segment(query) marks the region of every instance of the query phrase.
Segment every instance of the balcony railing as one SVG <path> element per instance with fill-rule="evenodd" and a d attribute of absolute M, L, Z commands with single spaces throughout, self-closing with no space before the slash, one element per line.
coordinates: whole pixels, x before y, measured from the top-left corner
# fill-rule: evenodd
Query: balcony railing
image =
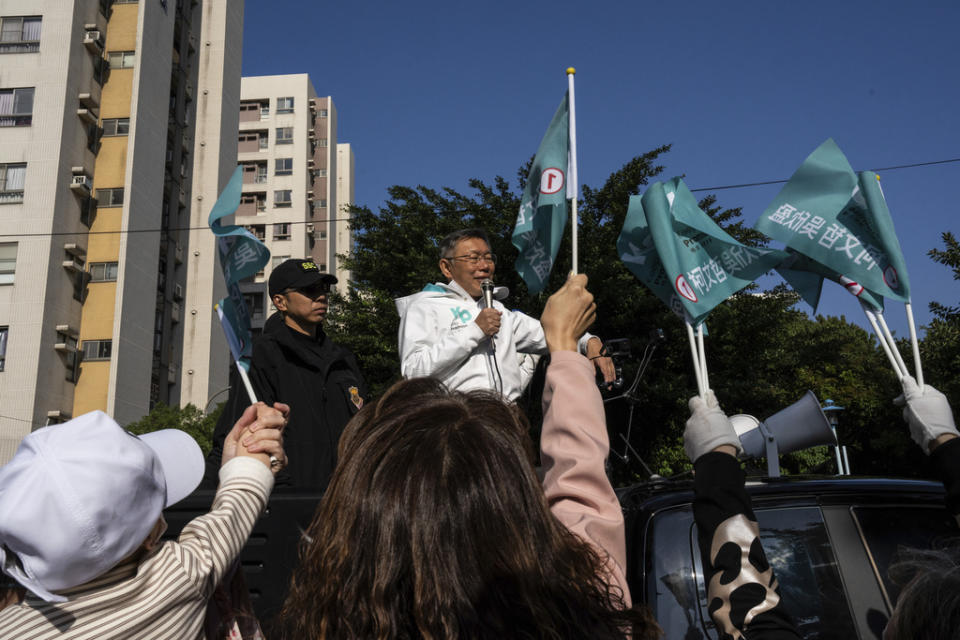
<path fill-rule="evenodd" d="M 39 51 L 40 41 L 18 41 L 16 42 L 0 42 L 0 54 L 5 53 L 27 53 Z"/>
<path fill-rule="evenodd" d="M 0 115 L 0 127 L 30 126 L 32 122 L 32 115 Z"/>
<path fill-rule="evenodd" d="M 16 190 L 14 191 L 0 191 L 0 204 L 22 203 L 24 198 L 24 190 Z"/>

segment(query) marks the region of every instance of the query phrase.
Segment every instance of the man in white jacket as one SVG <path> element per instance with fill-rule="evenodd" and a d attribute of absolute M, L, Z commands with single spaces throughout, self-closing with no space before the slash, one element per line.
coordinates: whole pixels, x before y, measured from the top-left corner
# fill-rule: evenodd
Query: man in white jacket
<path fill-rule="evenodd" d="M 495 288 L 493 304 L 489 307 L 484 303 L 481 284 L 494 276 L 496 258 L 491 252 L 486 233 L 480 229 L 466 229 L 450 234 L 441 242 L 439 268 L 449 282 L 430 284 L 417 294 L 395 300 L 400 317 L 399 347 L 403 377 L 435 376 L 452 389 L 465 390 L 483 388 L 496 390 L 509 400 L 517 400 L 531 379 L 533 369 L 521 365 L 524 354 L 546 354 L 547 348 L 540 321 L 517 311 L 508 310 L 498 301 L 508 294 L 504 288 Z M 608 384 L 613 382 L 615 374 L 611 359 L 601 355 L 603 345 L 599 338 L 586 333 L 579 342 L 579 350 L 594 362 Z"/>

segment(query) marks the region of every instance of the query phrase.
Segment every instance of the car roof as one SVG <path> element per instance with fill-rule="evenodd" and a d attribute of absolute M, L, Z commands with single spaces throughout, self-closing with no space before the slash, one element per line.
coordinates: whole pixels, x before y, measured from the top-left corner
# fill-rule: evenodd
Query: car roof
<path fill-rule="evenodd" d="M 747 478 L 746 489 L 755 507 L 772 507 L 782 503 L 792 505 L 859 504 L 864 505 L 897 502 L 920 503 L 942 505 L 945 492 L 942 483 L 925 480 L 877 477 L 790 476 L 778 478 Z M 693 502 L 693 480 L 689 473 L 682 478 L 646 481 L 616 491 L 624 511 L 644 510 L 653 511 Z"/>

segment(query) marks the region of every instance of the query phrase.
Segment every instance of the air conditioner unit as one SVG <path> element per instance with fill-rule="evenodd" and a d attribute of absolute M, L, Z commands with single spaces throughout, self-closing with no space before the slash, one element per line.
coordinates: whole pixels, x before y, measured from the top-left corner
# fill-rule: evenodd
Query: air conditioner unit
<path fill-rule="evenodd" d="M 84 257 L 86 254 L 85 248 L 80 245 L 76 243 L 65 243 L 63 246 L 64 250 L 69 254 L 75 256 Z"/>
<path fill-rule="evenodd" d="M 92 181 L 90 177 L 82 174 L 72 176 L 70 188 L 76 191 L 81 191 L 88 196 L 91 191 L 92 187 Z"/>
<path fill-rule="evenodd" d="M 175 300 L 182 300 L 183 296 L 183 292 L 182 285 L 177 282 L 174 286 L 174 291 L 173 295 Z"/>
<path fill-rule="evenodd" d="M 76 112 L 80 119 L 89 124 L 96 124 L 98 119 L 96 115 L 90 109 L 86 108 L 79 108 Z"/>
<path fill-rule="evenodd" d="M 314 223 L 306 223 L 305 227 L 308 234 L 313 234 L 314 232 L 315 227 Z"/>
<path fill-rule="evenodd" d="M 97 30 L 89 30 L 84 33 L 83 42 L 84 46 L 92 53 L 97 54 L 102 53 L 103 47 L 101 40 L 101 32 Z"/>
<path fill-rule="evenodd" d="M 99 95 L 91 92 L 82 92 L 78 94 L 78 101 L 80 105 L 89 109 L 94 109 L 99 107 Z"/>
<path fill-rule="evenodd" d="M 69 271 L 76 273 L 84 272 L 83 264 L 79 262 L 76 258 L 71 258 L 63 261 L 62 266 Z"/>
<path fill-rule="evenodd" d="M 177 242 L 175 246 L 174 256 L 176 264 L 181 264 L 183 261 L 183 248 L 181 243 Z"/>
<path fill-rule="evenodd" d="M 173 302 L 171 306 L 171 319 L 173 323 L 179 323 L 181 319 L 181 305 L 177 302 Z"/>

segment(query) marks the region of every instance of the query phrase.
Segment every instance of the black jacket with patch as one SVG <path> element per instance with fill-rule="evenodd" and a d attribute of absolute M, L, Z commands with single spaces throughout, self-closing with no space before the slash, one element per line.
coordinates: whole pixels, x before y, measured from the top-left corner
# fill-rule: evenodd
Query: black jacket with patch
<path fill-rule="evenodd" d="M 347 349 L 335 343 L 319 328 L 315 339 L 291 329 L 276 314 L 266 322 L 263 334 L 254 341 L 249 377 L 258 399 L 266 403 L 281 402 L 288 404 L 292 410 L 284 434 L 284 449 L 288 458 L 288 465 L 277 474 L 275 490 L 307 490 L 323 492 L 335 467 L 338 441 L 346 423 L 360 409 L 369 392 L 354 355 Z M 232 367 L 230 396 L 215 430 L 213 449 L 208 457 L 204 486 L 215 489 L 224 439 L 250 402 L 236 369 Z"/>

